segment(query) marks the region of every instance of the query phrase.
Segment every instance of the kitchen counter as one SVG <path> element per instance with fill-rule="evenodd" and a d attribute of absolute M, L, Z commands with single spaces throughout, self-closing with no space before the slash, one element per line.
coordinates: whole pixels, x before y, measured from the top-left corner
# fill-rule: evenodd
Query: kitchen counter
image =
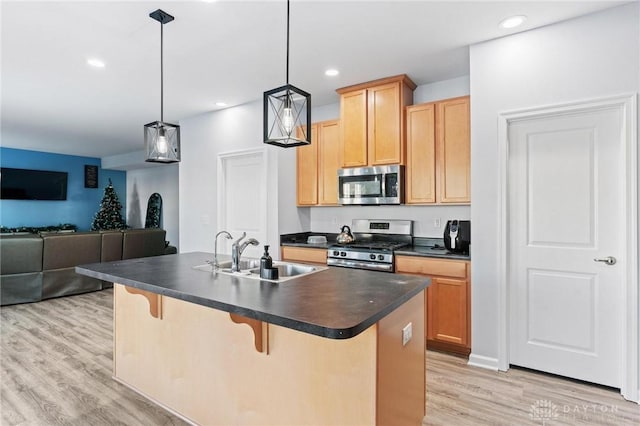
<path fill-rule="evenodd" d="M 417 256 L 461 260 L 470 260 L 470 254 L 453 253 L 443 249 L 433 248 L 434 246 L 443 247 L 444 243 L 442 238 L 430 238 L 414 237 L 414 242 L 413 246 L 401 248 L 393 251 L 397 255 Z M 335 244 L 336 238 L 338 234 L 304 232 L 302 233 L 281 235 L 280 242 L 282 246 L 290 246 L 307 248 L 326 249 Z M 307 244 L 307 238 L 312 235 L 323 235 L 327 237 L 327 244 Z"/>
<path fill-rule="evenodd" d="M 422 423 L 425 412 L 425 288 L 431 282 L 425 278 L 333 267 L 279 283 L 195 269 L 214 257 L 211 253 L 195 252 L 79 266 L 78 273 L 114 282 L 113 375 L 114 379 L 191 423 L 204 425 L 307 424 L 384 426 L 389 424 L 408 426 Z"/>
<path fill-rule="evenodd" d="M 75 272 L 100 279 L 118 283 L 135 288 L 240 315 L 331 339 L 344 339 L 354 337 L 387 315 L 427 287 L 431 283 L 429 279 L 408 276 L 334 267 L 280 283 L 275 283 L 238 276 L 201 271 L 192 268 L 214 258 L 212 253 L 195 252 L 183 254 L 162 256 L 78 266 Z M 228 260 L 229 256 L 220 255 L 220 260 Z"/>

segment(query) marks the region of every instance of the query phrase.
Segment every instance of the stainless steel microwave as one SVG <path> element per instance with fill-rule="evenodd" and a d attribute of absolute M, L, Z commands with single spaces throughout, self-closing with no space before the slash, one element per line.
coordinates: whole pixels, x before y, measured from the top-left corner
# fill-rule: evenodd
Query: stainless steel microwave
<path fill-rule="evenodd" d="M 340 204 L 349 205 L 371 205 L 400 204 L 404 202 L 404 190 L 403 186 L 404 178 L 404 166 L 398 165 L 391 165 L 387 166 L 379 166 L 355 168 L 347 168 L 338 170 L 338 200 Z"/>

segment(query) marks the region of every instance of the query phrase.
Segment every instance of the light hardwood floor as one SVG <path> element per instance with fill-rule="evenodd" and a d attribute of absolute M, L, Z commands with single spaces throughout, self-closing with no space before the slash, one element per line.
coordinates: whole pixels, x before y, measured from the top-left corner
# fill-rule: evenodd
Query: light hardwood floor
<path fill-rule="evenodd" d="M 184 425 L 183 421 L 149 402 L 132 391 L 112 380 L 112 290 L 97 292 L 34 303 L 0 308 L 0 425 Z M 466 366 L 466 359 L 427 351 L 427 415 L 422 425 L 542 425 L 640 425 L 640 406 L 622 399 L 617 391 L 519 369 L 512 369 L 505 374 Z"/>

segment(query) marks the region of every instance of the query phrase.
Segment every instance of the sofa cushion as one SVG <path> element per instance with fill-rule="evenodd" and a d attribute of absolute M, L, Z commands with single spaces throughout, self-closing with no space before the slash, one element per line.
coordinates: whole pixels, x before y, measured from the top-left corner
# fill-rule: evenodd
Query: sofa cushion
<path fill-rule="evenodd" d="M 122 231 L 101 231 L 101 262 L 107 262 L 114 261 L 122 259 L 123 235 Z"/>
<path fill-rule="evenodd" d="M 8 235 L 0 237 L 0 255 L 1 259 L 0 266 L 0 275 L 25 273 L 42 271 L 43 247 L 43 242 L 41 238 L 37 236 Z"/>
<path fill-rule="evenodd" d="M 42 300 L 42 280 L 43 276 L 42 272 L 31 272 L 29 273 L 19 273 L 8 275 L 4 275 L 0 276 L 0 306 L 22 303 L 35 302 Z"/>
<path fill-rule="evenodd" d="M 45 299 L 83 293 L 102 289 L 102 281 L 98 279 L 78 274 L 75 271 L 75 267 L 50 270 L 43 271 L 42 286 L 42 298 Z"/>
<path fill-rule="evenodd" d="M 126 230 L 123 234 L 123 248 L 122 259 L 127 259 L 163 255 L 165 248 L 165 244 L 166 230 L 158 228 L 151 228 L 147 229 Z"/>
<path fill-rule="evenodd" d="M 101 247 L 102 237 L 100 233 L 96 232 L 89 232 L 87 233 L 76 233 L 51 235 L 43 236 L 43 270 L 48 270 L 74 267 L 78 265 L 101 262 Z"/>

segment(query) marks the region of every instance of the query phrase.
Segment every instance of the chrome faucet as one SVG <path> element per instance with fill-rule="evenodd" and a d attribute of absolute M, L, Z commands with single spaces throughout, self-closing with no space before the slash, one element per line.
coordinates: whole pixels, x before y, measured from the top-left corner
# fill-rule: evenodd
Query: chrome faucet
<path fill-rule="evenodd" d="M 228 239 L 232 239 L 232 237 L 230 233 L 226 231 L 222 231 L 218 232 L 215 237 L 214 250 L 214 260 L 211 262 L 209 262 L 212 266 L 215 272 L 219 267 L 219 264 L 217 256 L 217 242 L 218 238 L 220 235 L 224 235 Z"/>
<path fill-rule="evenodd" d="M 256 246 L 260 244 L 255 238 L 251 238 L 240 244 L 240 241 L 246 237 L 246 232 L 243 232 L 242 236 L 238 239 L 232 244 L 232 266 L 231 268 L 232 272 L 240 272 L 240 257 L 245 248 L 249 245 L 253 245 Z"/>

